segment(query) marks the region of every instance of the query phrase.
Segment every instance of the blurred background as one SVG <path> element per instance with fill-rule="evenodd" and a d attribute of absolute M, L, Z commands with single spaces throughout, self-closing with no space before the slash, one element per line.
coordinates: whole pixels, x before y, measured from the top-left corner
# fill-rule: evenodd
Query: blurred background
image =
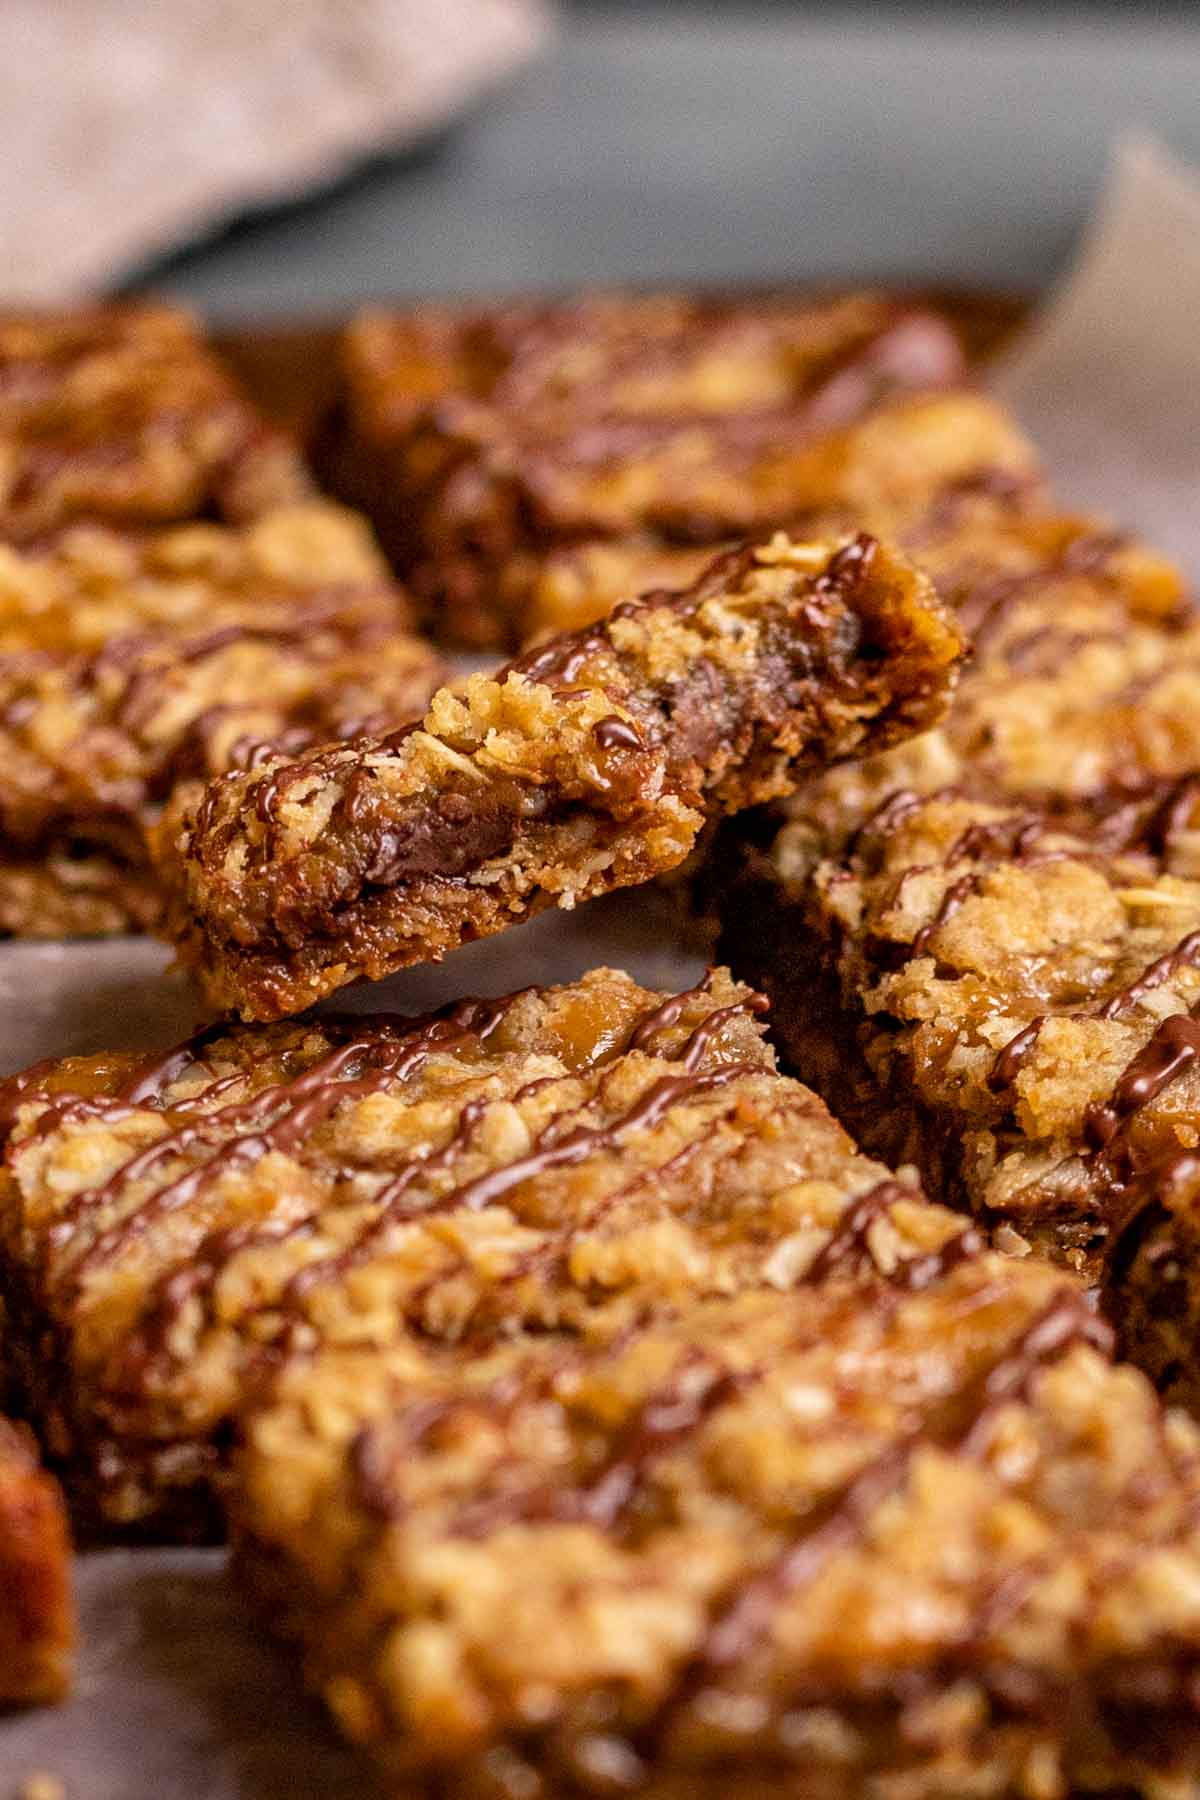
<path fill-rule="evenodd" d="M 1022 290 L 1040 288 L 1064 261 L 1102 178 L 1109 146 L 1124 128 L 1152 129 L 1180 155 L 1200 162 L 1200 6 L 1065 3 L 819 4 L 812 0 L 615 0 L 519 6 L 525 36 L 488 60 L 467 0 L 446 0 L 422 29 L 449 58 L 478 49 L 484 67 L 423 120 L 405 119 L 404 61 L 387 73 L 396 103 L 315 171 L 289 167 L 284 179 L 245 182 L 148 239 L 155 249 L 125 258 L 111 277 L 127 287 L 166 287 L 228 318 L 321 313 L 368 295 L 548 287 L 587 282 L 915 277 Z M 288 35 L 311 7 L 244 0 L 270 80 L 255 100 L 267 163 L 279 138 L 262 97 L 291 80 Z M 217 147 L 237 110 L 241 66 L 188 91 L 186 71 L 170 117 L 225 108 L 197 139 Z M 380 12 L 399 17 L 405 0 L 327 0 L 341 37 L 330 50 L 348 69 L 356 31 Z M 163 0 L 142 14 L 144 29 L 189 0 Z M 386 81 L 368 44 L 357 80 Z M 269 207 L 228 225 L 250 191 Z M 38 30 L 66 0 L 38 0 Z M 306 116 L 315 130 L 323 103 L 316 89 Z M 142 159 L 152 181 L 157 145 L 144 143 Z M 219 34 L 221 6 L 201 9 Z"/>

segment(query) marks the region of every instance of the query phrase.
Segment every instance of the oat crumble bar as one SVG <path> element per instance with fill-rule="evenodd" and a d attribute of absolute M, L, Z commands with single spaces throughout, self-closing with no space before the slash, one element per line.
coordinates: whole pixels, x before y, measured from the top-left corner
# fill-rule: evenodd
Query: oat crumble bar
<path fill-rule="evenodd" d="M 651 993 L 614 971 L 596 970 L 570 986 L 462 1004 L 430 1019 L 343 1016 L 259 1027 L 218 1024 L 152 1064 L 131 1056 L 79 1058 L 37 1066 L 0 1087 L 0 1108 L 11 1125 L 0 1197 L 0 1295 L 10 1320 L 7 1349 L 24 1407 L 67 1476 L 72 1502 L 85 1522 L 182 1536 L 212 1531 L 211 1493 L 238 1408 L 285 1354 L 306 1355 L 320 1344 L 393 1346 L 410 1333 L 449 1346 L 502 1330 L 613 1334 L 646 1310 L 675 1310 L 695 1297 L 873 1267 L 918 1284 L 970 1246 L 959 1220 L 860 1155 L 810 1092 L 776 1075 L 756 996 L 717 971 L 682 996 Z"/>
<path fill-rule="evenodd" d="M 41 1468 L 31 1439 L 21 1428 L 0 1417 L 0 1707 L 54 1701 L 63 1697 L 69 1684 L 75 1629 L 70 1576 L 70 1550 L 65 1511 L 57 1485 Z"/>
<path fill-rule="evenodd" d="M 604 598 L 583 607 L 559 577 L 579 543 L 602 568 L 604 548 L 652 565 L 681 547 L 708 546 L 795 522 L 812 509 L 861 508 L 911 501 L 930 457 L 942 464 L 945 480 L 1018 459 L 1028 477 L 1032 462 L 1009 423 L 980 396 L 946 396 L 965 382 L 967 361 L 960 333 L 946 314 L 872 292 L 831 299 L 708 300 L 662 295 L 591 294 L 574 300 L 363 313 L 344 333 L 342 417 L 319 461 L 335 492 L 366 510 L 436 633 L 467 643 L 511 645 L 597 617 Z"/>
<path fill-rule="evenodd" d="M 203 339 L 196 323 L 186 312 L 161 304 L 114 305 L 0 314 L 0 542 L 29 542 L 80 518 L 122 526 L 160 524 L 199 518 L 246 519 L 273 506 L 312 497 L 312 482 L 289 438 L 263 419 Z"/>
<path fill-rule="evenodd" d="M 861 828 L 848 855 L 823 862 L 795 889 L 764 874 L 741 891 L 743 930 L 731 922 L 724 944 L 747 974 L 753 969 L 772 993 L 779 1041 L 873 1153 L 918 1164 L 931 1192 L 970 1211 L 1003 1242 L 1068 1262 L 1100 1287 L 1128 1352 L 1177 1396 L 1197 1405 L 1200 1310 L 1194 1249 L 1200 1112 L 1200 932 L 1200 781 L 1189 775 L 1114 811 L 1085 833 L 1074 833 L 1048 813 L 982 804 L 952 792 L 926 799 L 901 791 Z"/>
<path fill-rule="evenodd" d="M 1106 1330 L 1071 1277 L 1045 1263 L 975 1250 L 912 1279 L 810 1266 L 789 1291 L 705 1297 L 601 1336 L 550 1331 L 497 1337 L 467 1358 L 413 1338 L 389 1350 L 329 1346 L 284 1368 L 273 1394 L 250 1418 L 230 1500 L 239 1571 L 275 1627 L 298 1640 L 306 1673 L 350 1737 L 379 1760 L 386 1791 L 466 1797 L 628 1795 L 664 1800 L 783 1794 L 794 1800 L 1060 1799 L 1083 1790 L 1191 1793 L 1200 1773 L 1200 1432 L 1183 1414 L 1166 1413 L 1145 1378 L 1108 1360 Z"/>
<path fill-rule="evenodd" d="M 348 982 L 429 960 L 553 905 L 565 906 L 672 870 L 686 858 L 707 818 L 783 792 L 807 769 L 896 740 L 937 718 L 961 649 L 925 578 L 873 538 L 797 545 L 782 536 L 719 559 L 686 593 L 628 602 L 595 628 L 557 638 L 500 671 L 435 695 L 423 723 L 381 739 L 232 773 L 212 783 L 163 854 L 164 878 L 174 892 L 167 928 L 217 1006 L 256 1019 L 293 1013 Z"/>
<path fill-rule="evenodd" d="M 274 509 L 242 527 L 199 522 L 135 534 L 78 522 L 32 546 L 0 546 L 0 932 L 62 937 L 147 927 L 161 904 L 145 835 L 178 783 L 194 784 L 281 741 L 293 748 L 392 725 L 420 713 L 444 672 L 433 652 L 406 629 L 406 601 L 392 582 L 363 521 L 327 502 Z"/>
<path fill-rule="evenodd" d="M 971 530 L 976 537 L 994 522 L 1020 520 L 1045 498 L 1035 452 L 1002 408 L 981 393 L 961 390 L 898 401 L 861 422 L 823 440 L 820 452 L 828 478 L 808 482 L 808 504 L 787 523 L 792 536 L 818 538 L 862 529 L 912 550 L 915 560 L 926 561 L 931 543 Z M 602 618 L 628 593 L 685 587 L 704 565 L 710 546 L 670 544 L 645 531 L 607 538 L 589 537 L 509 559 L 497 579 L 503 601 L 531 641 Z"/>

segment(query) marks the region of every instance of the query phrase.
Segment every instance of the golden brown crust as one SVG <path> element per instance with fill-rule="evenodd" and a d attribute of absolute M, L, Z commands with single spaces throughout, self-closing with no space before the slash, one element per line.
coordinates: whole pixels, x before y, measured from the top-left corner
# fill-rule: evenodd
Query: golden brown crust
<path fill-rule="evenodd" d="M 0 929 L 24 935 L 53 936 L 148 927 L 161 904 L 149 867 L 144 835 L 178 783 L 201 780 L 254 754 L 256 745 L 283 741 L 294 748 L 399 722 L 420 712 L 443 672 L 431 649 L 405 631 L 406 607 L 362 522 L 329 503 L 313 502 L 267 512 L 241 528 L 200 522 L 136 534 L 80 522 L 25 549 L 0 546 Z"/>
<path fill-rule="evenodd" d="M 19 1429 L 0 1418 L 0 1707 L 60 1700 L 68 1688 L 75 1631 L 70 1581 L 70 1548 L 64 1507 L 58 1487 L 40 1467 L 30 1439 Z"/>
<path fill-rule="evenodd" d="M 1200 1124 L 1200 883 L 1195 876 L 1196 783 L 1189 777 L 1163 787 L 1079 835 L 1043 812 L 989 806 L 952 793 L 923 800 L 903 793 L 862 828 L 847 856 L 825 862 L 790 890 L 767 855 L 743 885 L 722 942 L 741 970 L 762 979 L 776 1001 L 779 1034 L 793 1064 L 807 1072 L 874 1153 L 916 1160 L 935 1193 L 970 1209 L 1006 1243 L 1066 1261 L 1100 1285 L 1128 1352 L 1173 1392 L 1195 1405 L 1200 1293 L 1194 1277 Z"/>
<path fill-rule="evenodd" d="M 980 398 L 962 395 L 956 443 L 942 430 L 939 392 L 962 386 L 967 363 L 957 327 L 944 314 L 877 293 L 827 299 L 706 300 L 675 295 L 586 295 L 570 301 L 364 313 L 344 334 L 344 423 L 324 459 L 335 490 L 366 510 L 437 632 L 466 643 L 510 644 L 600 616 L 604 599 L 559 610 L 558 560 L 583 539 L 656 561 L 677 546 L 710 545 L 780 525 L 799 528 L 805 512 L 846 507 L 857 525 L 884 532 L 888 524 L 859 516 L 868 504 L 895 510 L 934 472 L 944 483 L 1014 459 L 1015 435 Z"/>

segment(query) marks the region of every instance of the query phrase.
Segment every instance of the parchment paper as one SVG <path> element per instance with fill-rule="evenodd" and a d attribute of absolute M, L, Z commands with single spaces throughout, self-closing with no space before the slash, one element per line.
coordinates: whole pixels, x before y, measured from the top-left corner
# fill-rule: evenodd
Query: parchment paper
<path fill-rule="evenodd" d="M 77 1695 L 66 1707 L 0 1720 L 0 1800 L 10 1800 L 35 1771 L 58 1776 L 70 1800 L 365 1800 L 373 1786 L 358 1762 L 336 1744 L 318 1709 L 300 1695 L 291 1665 L 266 1643 L 229 1588 L 221 1552 L 143 1551 L 92 1553 L 78 1560 L 83 1639 Z M 1042 444 L 1063 495 L 1137 526 L 1200 574 L 1200 182 L 1151 144 L 1123 145 L 1074 272 L 996 375 L 996 385 Z M 103 1047 L 165 1045 L 191 1028 L 201 1008 L 180 977 L 163 975 L 167 952 L 143 940 L 0 948 L 0 1068 L 17 1068 L 42 1055 Z M 416 1011 L 468 993 L 500 992 L 534 981 L 562 980 L 604 961 L 625 967 L 649 985 L 684 985 L 697 978 L 704 959 L 698 946 L 685 942 L 668 899 L 642 891 L 558 915 L 459 953 L 439 968 L 413 971 L 339 999 L 339 1004 Z"/>

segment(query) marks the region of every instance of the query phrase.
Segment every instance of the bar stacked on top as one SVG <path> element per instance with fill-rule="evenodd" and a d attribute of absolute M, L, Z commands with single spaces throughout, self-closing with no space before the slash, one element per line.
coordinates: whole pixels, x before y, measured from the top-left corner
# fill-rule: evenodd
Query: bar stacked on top
<path fill-rule="evenodd" d="M 255 1019 L 291 1014 L 354 979 L 429 960 L 552 905 L 568 906 L 676 868 L 687 857 L 707 819 L 783 793 L 811 768 L 910 736 L 942 712 L 962 648 L 926 579 L 871 536 L 799 544 L 781 535 L 718 559 L 691 590 L 629 601 L 596 626 L 561 636 L 495 674 L 436 694 L 424 719 L 397 733 L 232 772 L 211 784 L 163 846 L 162 876 L 173 895 L 167 926 L 216 1005 Z"/>

